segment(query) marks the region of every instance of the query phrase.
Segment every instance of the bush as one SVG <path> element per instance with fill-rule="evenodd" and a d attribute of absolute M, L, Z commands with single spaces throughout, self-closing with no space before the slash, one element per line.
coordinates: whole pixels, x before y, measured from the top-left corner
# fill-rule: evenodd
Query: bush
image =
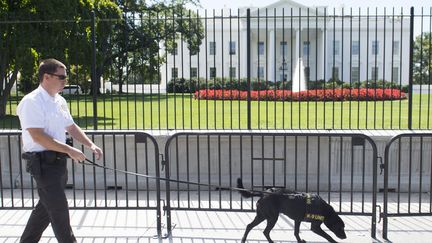
<path fill-rule="evenodd" d="M 292 82 L 291 80 L 289 81 L 277 81 L 275 85 L 277 90 L 291 90 L 292 88 Z"/>
<path fill-rule="evenodd" d="M 225 78 L 223 79 L 218 77 L 214 79 L 195 78 L 189 79 L 180 78 L 171 80 L 167 85 L 167 93 L 193 93 L 198 90 L 206 89 L 221 90 L 231 90 L 248 91 L 248 85 L 247 78 L 243 78 L 239 80 L 235 78 Z M 327 81 L 320 79 L 322 80 L 310 81 L 307 82 L 307 89 L 310 90 L 333 89 L 349 89 L 360 88 L 373 89 L 377 88 L 390 89 L 399 89 L 408 94 L 408 85 L 402 86 L 402 87 L 398 84 L 383 80 L 367 80 L 359 82 L 354 82 L 350 83 L 331 79 Z M 255 78 L 251 78 L 251 91 L 274 90 L 292 90 L 292 81 L 277 81 L 276 83 L 269 81 L 262 80 Z"/>
<path fill-rule="evenodd" d="M 179 79 L 174 79 L 167 83 L 167 92 L 170 93 L 194 93 L 197 89 L 197 81 L 193 79 L 191 80 L 181 78 Z"/>
<path fill-rule="evenodd" d="M 197 90 L 206 89 L 214 89 L 235 90 L 248 91 L 248 83 L 246 78 L 241 79 L 227 78 L 223 79 L 219 78 L 206 80 L 202 78 L 198 79 L 186 79 L 181 78 L 177 79 L 172 79 L 167 85 L 167 93 L 193 93 Z M 264 90 L 275 89 L 275 83 L 271 82 L 268 82 L 254 78 L 251 81 L 251 90 Z"/>

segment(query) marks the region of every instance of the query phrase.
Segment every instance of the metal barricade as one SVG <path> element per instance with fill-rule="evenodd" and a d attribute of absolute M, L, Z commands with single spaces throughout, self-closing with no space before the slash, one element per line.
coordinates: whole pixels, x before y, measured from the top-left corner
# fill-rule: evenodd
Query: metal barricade
<path fill-rule="evenodd" d="M 158 236 L 161 237 L 161 211 L 159 149 L 155 139 L 151 136 L 143 132 L 111 131 L 90 131 L 86 134 L 103 150 L 104 156 L 99 161 L 95 159 L 91 152 L 77 143 L 73 145 L 81 149 L 89 159 L 106 168 L 96 167 L 80 164 L 68 159 L 68 182 L 66 186 L 66 193 L 71 209 L 133 209 L 156 210 Z M 0 209 L 32 209 L 37 202 L 36 185 L 29 174 L 25 172 L 25 161 L 21 160 L 21 131 L 0 131 Z M 129 170 L 130 174 L 120 172 Z M 116 169 L 121 171 L 111 170 Z"/>
<path fill-rule="evenodd" d="M 333 133 L 258 133 L 242 132 L 188 133 L 176 133 L 169 138 L 165 146 L 166 190 L 167 194 L 166 217 L 168 233 L 172 232 L 171 212 L 175 210 L 212 211 L 253 211 L 255 206 L 254 199 L 242 199 L 239 193 L 235 191 L 237 176 L 242 178 L 246 188 L 257 190 L 263 190 L 269 187 L 284 187 L 299 191 L 318 193 L 335 208 L 338 213 L 344 215 L 362 215 L 371 217 L 371 236 L 375 238 L 376 226 L 377 159 L 377 149 L 373 140 L 363 134 Z"/>
<path fill-rule="evenodd" d="M 432 216 L 432 205 L 431 207 L 432 198 L 431 194 L 432 190 L 432 133 L 405 133 L 394 136 L 387 144 L 385 150 L 384 188 L 383 230 L 382 235 L 385 240 L 388 236 L 388 221 L 389 217 L 419 216 Z"/>

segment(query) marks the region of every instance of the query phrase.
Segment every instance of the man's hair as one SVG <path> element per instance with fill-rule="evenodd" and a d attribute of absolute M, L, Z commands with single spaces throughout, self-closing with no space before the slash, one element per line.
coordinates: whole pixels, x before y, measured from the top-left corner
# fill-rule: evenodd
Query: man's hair
<path fill-rule="evenodd" d="M 43 80 L 43 79 L 44 74 L 51 73 L 55 73 L 59 67 L 60 68 L 66 69 L 66 66 L 61 62 L 55 59 L 51 58 L 42 61 L 39 66 L 38 73 L 38 77 L 40 84 Z"/>

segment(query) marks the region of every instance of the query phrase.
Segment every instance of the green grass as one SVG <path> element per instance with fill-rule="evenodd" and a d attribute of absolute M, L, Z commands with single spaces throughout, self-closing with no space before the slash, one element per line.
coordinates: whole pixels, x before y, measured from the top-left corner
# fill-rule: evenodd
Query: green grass
<path fill-rule="evenodd" d="M 97 101 L 97 119 L 98 129 L 247 129 L 247 101 L 233 101 L 195 100 L 189 94 L 133 95 L 128 95 L 100 96 Z M 404 100 L 368 102 L 363 101 L 329 102 L 294 102 L 252 101 L 251 106 L 251 129 L 408 129 L 408 99 Z M 432 125 L 432 97 L 428 95 L 413 95 L 412 129 L 430 129 Z M 93 101 L 91 97 L 80 96 L 78 97 L 70 96 L 66 98 L 75 121 L 83 128 L 93 129 Z M 15 114 L 16 104 L 20 97 L 15 97 L 8 105 L 8 114 L 0 123 L 1 128 L 18 128 L 18 119 Z"/>

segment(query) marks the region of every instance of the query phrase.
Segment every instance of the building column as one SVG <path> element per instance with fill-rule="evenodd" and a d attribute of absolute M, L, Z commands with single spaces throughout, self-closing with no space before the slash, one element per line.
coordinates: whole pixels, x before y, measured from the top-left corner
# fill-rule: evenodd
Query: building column
<path fill-rule="evenodd" d="M 296 52 L 295 54 L 295 58 L 301 58 L 301 53 L 300 40 L 300 36 L 301 32 L 300 30 L 296 30 L 295 41 L 295 48 Z"/>
<path fill-rule="evenodd" d="M 276 47 L 275 43 L 276 35 L 276 31 L 274 30 L 270 30 L 269 35 L 270 36 L 269 41 L 269 60 L 267 60 L 268 65 L 268 77 L 270 81 L 275 82 L 277 81 L 276 76 L 276 64 L 275 60 L 276 54 Z"/>
<path fill-rule="evenodd" d="M 242 29 L 241 32 L 240 40 L 241 44 L 241 60 L 239 65 L 241 70 L 240 71 L 242 79 L 247 77 L 247 52 L 250 50 L 247 50 L 247 31 L 246 29 Z"/>
<path fill-rule="evenodd" d="M 299 71 L 300 67 L 299 53 L 301 53 L 299 48 L 300 36 L 301 31 L 298 28 L 295 32 L 294 50 L 295 51 L 293 54 L 294 69 L 292 81 L 292 91 L 295 92 L 299 92 L 300 90 L 300 81 L 301 77 L 299 77 L 301 72 Z"/>
<path fill-rule="evenodd" d="M 319 46 L 318 53 L 318 58 L 317 63 L 319 70 L 318 75 L 318 79 L 322 79 L 326 80 L 326 77 L 324 76 L 325 62 L 324 52 L 325 48 L 325 33 L 322 29 L 320 32 Z"/>

